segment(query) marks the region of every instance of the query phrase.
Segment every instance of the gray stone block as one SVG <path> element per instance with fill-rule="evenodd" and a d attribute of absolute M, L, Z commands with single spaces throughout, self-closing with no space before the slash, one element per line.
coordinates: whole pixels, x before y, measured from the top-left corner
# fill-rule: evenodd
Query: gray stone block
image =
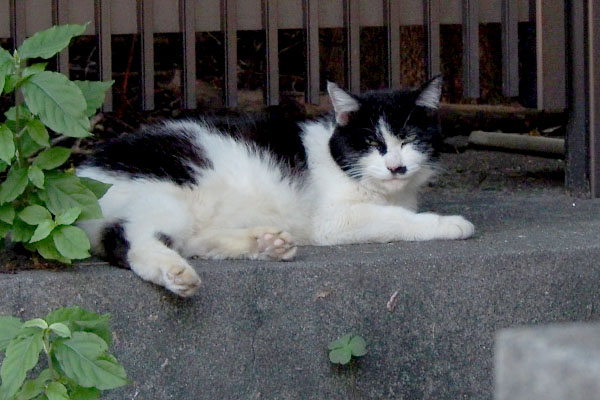
<path fill-rule="evenodd" d="M 495 373 L 496 381 L 495 400 L 596 400 L 600 398 L 600 324 L 564 324 L 544 327 L 510 329 L 502 331 L 497 335 L 495 351 Z"/>
<path fill-rule="evenodd" d="M 600 266 L 599 262 L 600 201 L 576 200 L 560 195 L 515 196 L 501 192 L 455 193 L 450 191 L 437 198 L 429 197 L 425 208 L 451 214 L 462 213 L 475 223 L 478 233 L 471 240 L 300 248 L 297 259 L 288 263 L 239 261 L 194 261 L 204 283 L 198 296 L 187 300 L 175 298 L 162 289 L 137 278 L 130 271 L 113 268 L 101 262 L 87 262 L 65 271 L 28 271 L 15 274 L 0 274 L 0 315 L 17 315 L 27 319 L 40 316 L 57 307 L 75 305 L 113 314 L 114 353 L 127 369 L 133 385 L 107 393 L 102 399 L 117 400 L 325 399 L 332 400 L 353 398 L 349 371 L 330 366 L 326 349 L 328 342 L 351 331 L 366 338 L 369 352 L 360 362 L 356 377 L 357 398 L 407 400 L 490 400 L 493 395 L 493 348 L 495 331 L 516 325 L 570 321 L 600 321 Z M 395 291 L 399 292 L 393 313 L 386 306 Z"/>

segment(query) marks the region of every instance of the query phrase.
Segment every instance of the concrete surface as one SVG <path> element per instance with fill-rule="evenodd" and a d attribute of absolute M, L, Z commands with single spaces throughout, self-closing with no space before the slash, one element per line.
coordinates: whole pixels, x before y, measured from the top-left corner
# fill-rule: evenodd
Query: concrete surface
<path fill-rule="evenodd" d="M 495 351 L 496 400 L 595 400 L 600 396 L 600 324 L 570 324 L 528 328 L 507 329 L 500 332 L 497 337 Z"/>
<path fill-rule="evenodd" d="M 302 248 L 296 261 L 285 263 L 233 261 L 195 262 L 205 284 L 198 298 L 183 301 L 152 285 L 135 278 L 131 272 L 110 267 L 100 262 L 84 263 L 66 272 L 34 271 L 0 275 L 0 313 L 32 318 L 60 306 L 79 305 L 101 312 L 112 312 L 115 338 L 113 350 L 125 366 L 134 384 L 106 395 L 106 399 L 353 399 L 352 378 L 347 370 L 330 366 L 326 350 L 328 342 L 352 331 L 365 337 L 370 352 L 361 360 L 356 374 L 356 399 L 492 399 L 493 384 L 493 343 L 496 330 L 517 325 L 570 321 L 600 321 L 600 262 L 600 201 L 572 199 L 557 192 L 520 195 L 492 191 L 456 192 L 430 191 L 424 208 L 447 213 L 460 213 L 471 219 L 478 229 L 476 238 L 464 241 Z M 399 292 L 393 313 L 385 305 L 395 291 Z"/>

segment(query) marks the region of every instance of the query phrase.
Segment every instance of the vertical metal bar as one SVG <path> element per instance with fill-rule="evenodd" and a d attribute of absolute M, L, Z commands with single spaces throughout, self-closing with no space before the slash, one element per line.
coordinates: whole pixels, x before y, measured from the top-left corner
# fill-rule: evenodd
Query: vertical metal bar
<path fill-rule="evenodd" d="M 440 13 L 439 0 L 424 0 L 424 14 L 426 34 L 426 69 L 428 79 L 440 74 L 441 70 L 440 63 Z"/>
<path fill-rule="evenodd" d="M 142 94 L 143 110 L 154 110 L 154 40 L 153 17 L 153 0 L 138 0 L 137 4 L 138 20 L 138 27 L 141 40 L 142 56 Z"/>
<path fill-rule="evenodd" d="M 565 37 L 565 0 L 536 0 L 536 42 L 537 86 L 538 109 L 562 111 L 566 106 L 566 101 L 565 68 L 565 50 L 566 46 Z M 578 21 L 577 24 L 584 25 L 584 21 Z M 586 0 L 579 0 L 585 3 Z"/>
<path fill-rule="evenodd" d="M 69 0 L 52 0 L 52 14 L 53 24 L 60 25 L 68 23 L 68 14 Z M 57 64 L 58 70 L 57 71 L 69 76 L 69 51 L 68 46 L 58 54 Z"/>
<path fill-rule="evenodd" d="M 263 10 L 263 23 L 266 33 L 266 82 L 265 101 L 267 105 L 275 105 L 279 104 L 279 56 L 278 33 L 278 0 L 263 0 L 262 4 Z"/>
<path fill-rule="evenodd" d="M 597 59 L 600 49 L 600 4 L 595 0 L 588 0 L 588 30 L 587 35 L 588 45 L 588 63 L 589 75 L 588 79 L 590 104 L 589 105 L 589 118 L 590 130 L 589 134 L 590 174 L 590 182 L 591 194 L 593 198 L 600 198 L 600 64 Z"/>
<path fill-rule="evenodd" d="M 502 50 L 503 62 L 502 66 L 503 78 L 503 94 L 508 97 L 515 97 L 519 95 L 519 70 L 518 47 L 518 0 L 502 0 Z"/>
<path fill-rule="evenodd" d="M 399 88 L 401 80 L 400 63 L 400 0 L 384 0 L 385 20 L 387 27 L 387 38 L 388 68 L 388 86 L 391 88 Z"/>
<path fill-rule="evenodd" d="M 13 49 L 17 49 L 26 37 L 27 32 L 26 17 L 26 3 L 22 0 L 10 0 L 10 14 L 11 34 L 13 41 Z"/>
<path fill-rule="evenodd" d="M 222 28 L 224 33 L 225 55 L 225 77 L 224 92 L 225 106 L 234 107 L 238 104 L 237 81 L 237 31 L 237 0 L 222 0 L 221 4 L 222 12 Z"/>
<path fill-rule="evenodd" d="M 316 104 L 320 104 L 320 71 L 319 48 L 319 25 L 318 0 L 303 0 L 304 26 L 306 30 L 306 38 L 307 69 L 306 73 L 307 77 L 307 85 L 305 94 L 307 103 Z"/>
<path fill-rule="evenodd" d="M 360 29 L 359 6 L 359 0 L 344 0 L 344 20 L 346 32 L 348 60 L 347 77 L 349 91 L 353 93 L 360 93 Z"/>
<path fill-rule="evenodd" d="M 112 79 L 112 45 L 110 0 L 95 0 L 95 29 L 98 36 L 99 60 L 99 70 L 100 80 L 107 81 Z M 103 105 L 103 112 L 109 112 L 113 110 L 113 97 L 112 88 L 107 92 L 105 101 Z"/>
<path fill-rule="evenodd" d="M 196 0 L 180 0 L 180 26 L 183 32 L 183 107 L 187 109 L 195 109 L 197 106 L 196 83 L 196 30 L 195 26 L 196 22 Z"/>
<path fill-rule="evenodd" d="M 567 61 L 569 82 L 568 111 L 569 118 L 567 126 L 566 151 L 566 186 L 574 195 L 587 195 L 589 191 L 589 172 L 588 115 L 590 109 L 587 96 L 586 61 L 586 32 L 585 25 L 586 17 L 585 13 L 586 3 L 581 0 L 567 0 L 567 20 L 568 32 Z"/>
<path fill-rule="evenodd" d="M 479 0 L 463 0 L 463 70 L 464 96 L 470 98 L 478 98 L 480 95 L 480 91 L 479 38 Z"/>

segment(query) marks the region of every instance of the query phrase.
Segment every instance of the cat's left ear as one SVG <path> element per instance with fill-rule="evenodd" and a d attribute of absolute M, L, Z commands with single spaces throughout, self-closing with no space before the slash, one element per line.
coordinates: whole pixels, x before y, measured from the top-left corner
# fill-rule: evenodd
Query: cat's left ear
<path fill-rule="evenodd" d="M 418 107 L 419 106 L 432 109 L 438 109 L 441 98 L 442 90 L 443 79 L 441 75 L 438 75 L 426 83 L 421 87 L 420 92 L 415 103 Z"/>
<path fill-rule="evenodd" d="M 327 87 L 328 93 L 334 109 L 336 121 L 340 126 L 345 126 L 348 122 L 350 113 L 357 111 L 360 107 L 359 102 L 350 94 L 345 91 L 333 82 L 327 81 Z"/>

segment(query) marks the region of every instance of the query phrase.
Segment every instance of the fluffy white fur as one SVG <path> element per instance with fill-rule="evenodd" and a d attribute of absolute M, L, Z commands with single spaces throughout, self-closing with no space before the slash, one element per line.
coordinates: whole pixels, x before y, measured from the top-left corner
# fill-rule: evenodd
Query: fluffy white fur
<path fill-rule="evenodd" d="M 80 226 L 90 235 L 94 251 L 101 252 L 101 231 L 108 222 L 122 220 L 130 248 L 127 262 L 141 278 L 163 286 L 181 296 L 190 296 L 198 290 L 200 279 L 185 258 L 194 256 L 215 259 L 232 258 L 288 260 L 295 256 L 297 245 L 324 245 L 405 240 L 464 239 L 474 234 L 474 225 L 459 216 L 442 216 L 430 213 L 416 213 L 418 189 L 434 175 L 423 155 L 408 143 L 403 143 L 387 131 L 386 122 L 382 119 L 378 125 L 388 147 L 388 151 L 384 156 L 375 151 L 363 158 L 363 171 L 359 179 L 352 178 L 340 169 L 329 152 L 328 142 L 333 132 L 333 126 L 319 122 L 305 123 L 303 140 L 308 158 L 308 174 L 302 181 L 285 175 L 268 154 L 227 136 L 213 132 L 206 126 L 190 122 L 170 122 L 171 126 L 180 126 L 187 132 L 193 132 L 196 141 L 212 164 L 212 168 L 197 171 L 199 184 L 192 186 L 180 186 L 164 181 L 140 178 L 132 179 L 94 167 L 85 167 L 78 171 L 78 175 L 99 180 L 113 185 L 100 201 L 105 220 L 83 221 Z M 400 177 L 394 176 L 389 169 L 405 164 L 408 172 Z M 170 249 L 157 238 L 158 233 L 166 234 L 173 240 Z"/>

